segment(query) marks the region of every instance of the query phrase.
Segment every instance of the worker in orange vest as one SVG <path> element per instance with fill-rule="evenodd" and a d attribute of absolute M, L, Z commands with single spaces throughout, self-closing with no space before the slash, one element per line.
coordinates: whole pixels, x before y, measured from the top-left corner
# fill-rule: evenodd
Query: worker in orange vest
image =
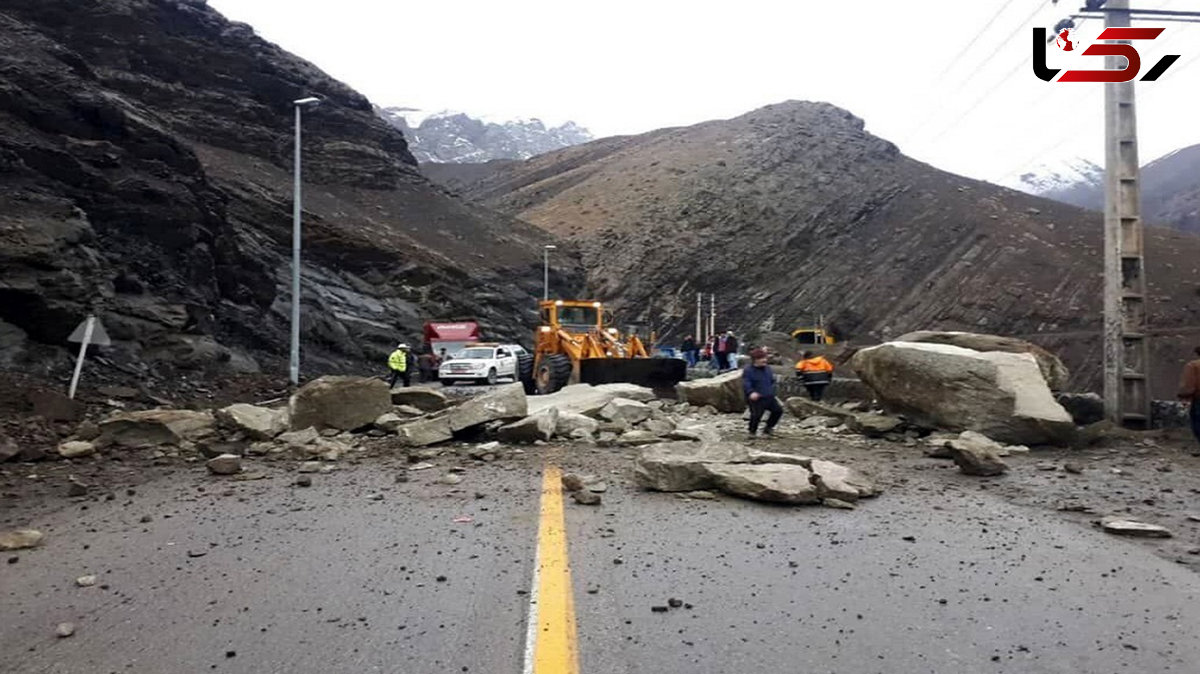
<path fill-rule="evenodd" d="M 814 354 L 810 351 L 805 351 L 802 355 L 802 359 L 796 363 L 795 368 L 796 374 L 802 381 L 812 400 L 821 402 L 824 391 L 832 381 L 834 368 L 832 364 L 822 356 Z"/>

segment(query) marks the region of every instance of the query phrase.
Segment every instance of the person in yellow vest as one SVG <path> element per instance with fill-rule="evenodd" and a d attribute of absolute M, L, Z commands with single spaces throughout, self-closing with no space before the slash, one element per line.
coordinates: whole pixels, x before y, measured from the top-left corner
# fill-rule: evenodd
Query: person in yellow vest
<path fill-rule="evenodd" d="M 812 400 L 821 401 L 825 390 L 832 381 L 834 368 L 832 364 L 822 356 L 814 354 L 810 351 L 805 351 L 802 355 L 802 359 L 795 364 L 796 375 L 801 379 Z"/>
<path fill-rule="evenodd" d="M 408 343 L 399 343 L 395 351 L 390 354 L 388 361 L 388 365 L 392 374 L 389 386 L 394 387 L 396 383 L 397 379 L 402 379 L 404 387 L 409 387 L 411 383 L 411 373 L 415 362 L 415 358 L 412 354 Z"/>

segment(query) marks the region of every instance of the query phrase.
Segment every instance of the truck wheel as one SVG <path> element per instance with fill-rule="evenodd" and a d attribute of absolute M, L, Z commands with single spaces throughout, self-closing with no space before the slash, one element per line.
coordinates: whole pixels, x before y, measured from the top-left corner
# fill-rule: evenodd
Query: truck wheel
<path fill-rule="evenodd" d="M 516 379 L 521 382 L 527 395 L 531 395 L 537 392 L 534 376 L 534 357 L 532 354 L 524 353 L 517 356 L 517 366 Z"/>
<path fill-rule="evenodd" d="M 548 394 L 560 390 L 570 379 L 572 368 L 571 362 L 568 356 L 560 354 L 552 354 L 544 357 L 535 377 L 538 394 Z"/>
<path fill-rule="evenodd" d="M 488 385 L 495 385 L 497 382 L 497 372 L 495 368 L 491 368 L 488 372 L 485 382 Z"/>

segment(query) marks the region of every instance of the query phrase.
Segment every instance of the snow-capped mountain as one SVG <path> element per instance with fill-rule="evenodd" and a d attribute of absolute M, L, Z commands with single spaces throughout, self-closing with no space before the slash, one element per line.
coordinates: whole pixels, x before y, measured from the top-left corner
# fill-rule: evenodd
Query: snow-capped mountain
<path fill-rule="evenodd" d="M 496 121 L 485 117 L 481 118 L 454 111 L 430 112 L 414 108 L 400 107 L 377 108 L 379 116 L 404 132 L 409 141 L 409 149 L 420 163 L 476 163 L 499 159 L 526 159 L 539 154 L 590 141 L 594 138 L 588 130 L 570 121 L 558 126 L 548 127 L 537 118 Z"/>
<path fill-rule="evenodd" d="M 1104 171 L 1103 167 L 1088 159 L 1079 157 L 1041 162 L 1014 176 L 1007 176 L 1000 184 L 1031 194 L 1042 196 L 1058 195 L 1077 190 L 1088 190 L 1103 185 Z"/>

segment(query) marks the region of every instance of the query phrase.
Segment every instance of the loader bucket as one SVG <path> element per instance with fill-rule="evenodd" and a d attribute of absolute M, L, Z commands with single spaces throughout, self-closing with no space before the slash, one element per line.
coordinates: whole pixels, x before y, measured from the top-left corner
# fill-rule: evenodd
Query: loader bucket
<path fill-rule="evenodd" d="M 686 361 L 674 358 L 595 358 L 580 361 L 580 381 L 587 384 L 630 383 L 654 389 L 669 389 L 686 379 L 687 369 Z"/>

